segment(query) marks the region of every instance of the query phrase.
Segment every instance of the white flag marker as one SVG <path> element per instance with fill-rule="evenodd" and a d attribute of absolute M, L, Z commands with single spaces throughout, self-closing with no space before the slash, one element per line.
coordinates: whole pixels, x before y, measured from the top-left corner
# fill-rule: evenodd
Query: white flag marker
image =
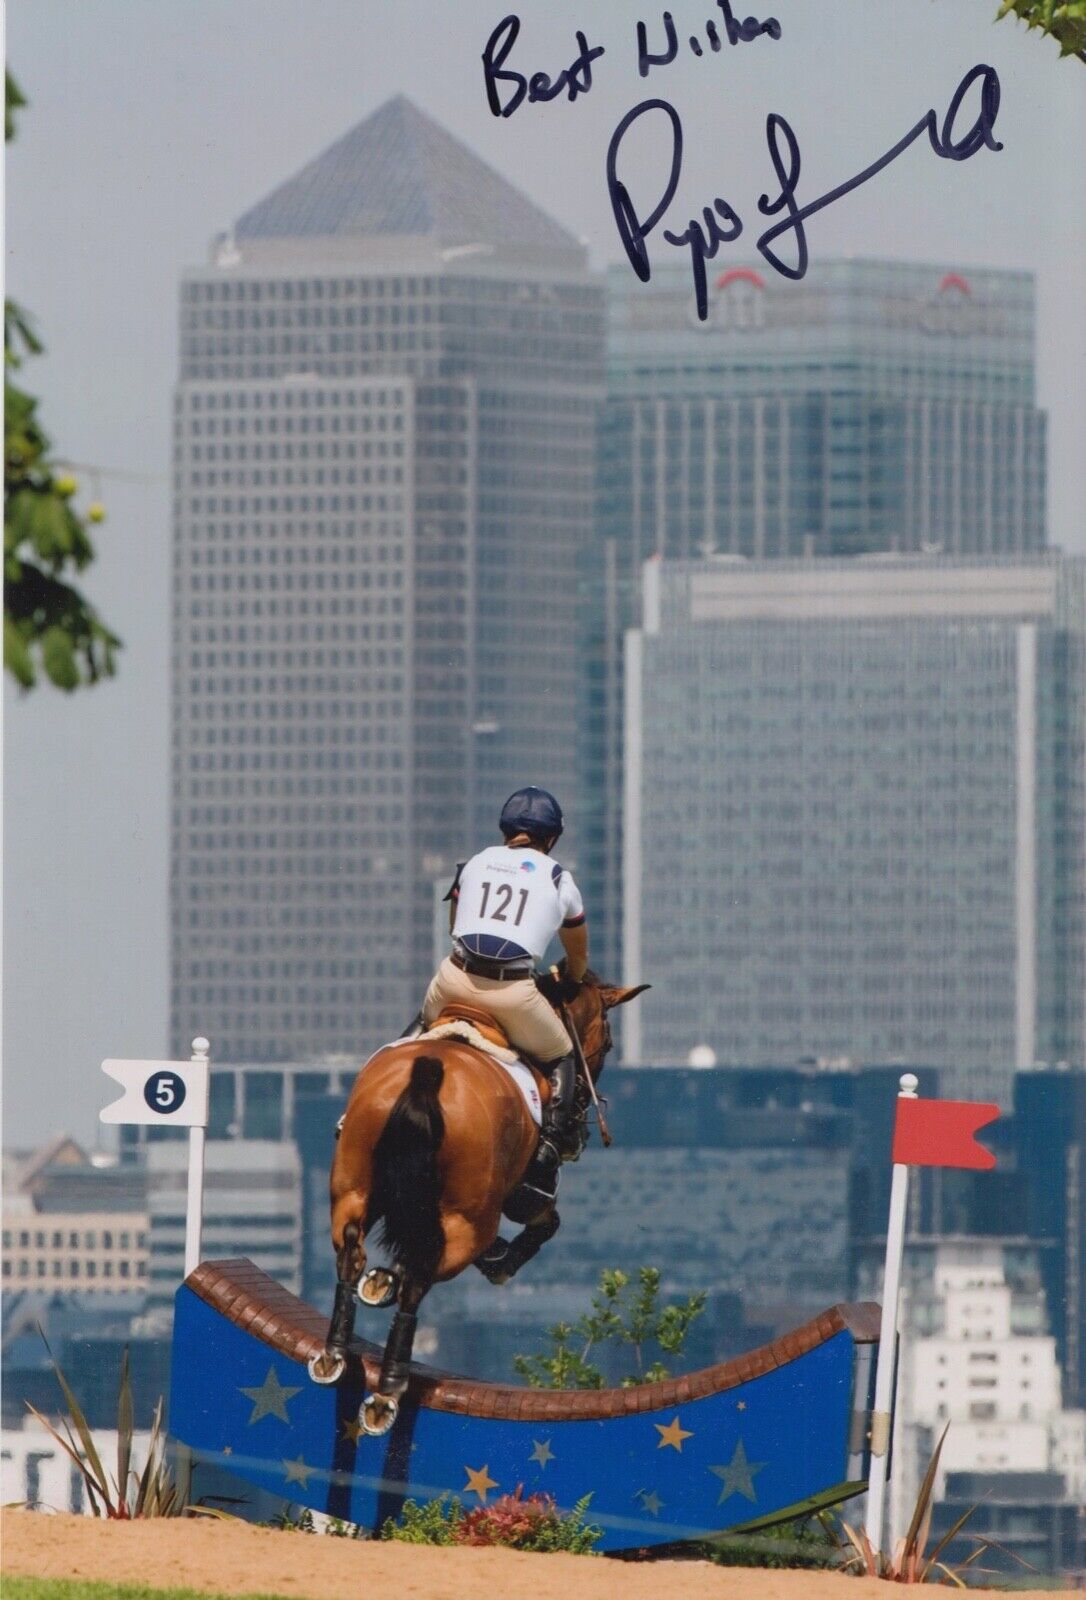
<path fill-rule="evenodd" d="M 186 1278 L 199 1265 L 201 1245 L 205 1144 L 209 1110 L 209 1042 L 201 1037 L 193 1040 L 191 1060 L 184 1062 L 147 1060 L 109 1059 L 102 1062 L 102 1070 L 124 1088 L 123 1095 L 99 1112 L 100 1121 L 107 1124 L 184 1126 L 189 1128 L 189 1152 L 184 1269 Z"/>

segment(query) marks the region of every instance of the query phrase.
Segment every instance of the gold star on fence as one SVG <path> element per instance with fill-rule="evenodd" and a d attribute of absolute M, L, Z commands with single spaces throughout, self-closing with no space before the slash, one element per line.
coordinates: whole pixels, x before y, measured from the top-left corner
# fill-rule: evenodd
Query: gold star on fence
<path fill-rule="evenodd" d="M 297 1483 L 304 1489 L 308 1489 L 308 1479 L 316 1469 L 305 1464 L 303 1458 L 300 1454 L 294 1461 L 284 1460 L 283 1465 L 286 1484 Z"/>
<path fill-rule="evenodd" d="M 300 1392 L 300 1387 L 282 1386 L 273 1367 L 269 1367 L 264 1383 L 260 1387 L 238 1388 L 240 1392 L 253 1402 L 253 1411 L 247 1423 L 251 1426 L 266 1416 L 273 1416 L 287 1423 L 291 1422 L 287 1410 L 287 1401 Z"/>
<path fill-rule="evenodd" d="M 748 1461 L 742 1440 L 738 1440 L 731 1462 L 725 1465 L 710 1466 L 709 1471 L 720 1478 L 723 1485 L 717 1504 L 721 1504 L 734 1492 L 755 1503 L 757 1497 L 753 1482 L 754 1475 L 761 1471 L 767 1463 Z"/>
<path fill-rule="evenodd" d="M 467 1478 L 463 1493 L 475 1493 L 482 1504 L 486 1504 L 488 1490 L 498 1487 L 498 1481 L 489 1478 L 488 1465 L 484 1464 L 482 1468 L 478 1469 L 464 1468 Z"/>
<path fill-rule="evenodd" d="M 737 1402 L 737 1409 L 740 1411 L 744 1411 L 747 1409 L 747 1405 L 746 1401 L 741 1400 Z"/>
<path fill-rule="evenodd" d="M 556 1458 L 550 1447 L 550 1440 L 538 1441 L 533 1439 L 534 1448 L 529 1457 L 530 1461 L 537 1463 L 543 1468 L 551 1461 Z"/>
<path fill-rule="evenodd" d="M 363 1432 L 362 1424 L 359 1417 L 348 1419 L 342 1424 L 341 1429 L 342 1436 L 354 1443 L 358 1443 Z"/>
<path fill-rule="evenodd" d="M 653 1424 L 661 1436 L 659 1441 L 658 1448 L 663 1448 L 669 1446 L 681 1453 L 683 1440 L 693 1436 L 692 1432 L 681 1428 L 678 1414 L 669 1425 Z"/>
<path fill-rule="evenodd" d="M 639 1495 L 643 1508 L 653 1516 L 658 1517 L 664 1504 L 659 1498 L 655 1491 L 650 1492 L 640 1491 Z"/>

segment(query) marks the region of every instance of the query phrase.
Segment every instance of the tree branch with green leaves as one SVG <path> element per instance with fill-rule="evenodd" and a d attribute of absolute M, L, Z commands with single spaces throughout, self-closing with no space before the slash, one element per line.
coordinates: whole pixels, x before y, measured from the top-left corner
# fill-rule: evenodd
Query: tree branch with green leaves
<path fill-rule="evenodd" d="M 53 456 L 51 443 L 39 420 L 37 400 L 12 379 L 27 358 L 41 353 L 43 347 L 26 310 L 6 300 L 4 323 L 5 365 L 5 499 L 4 668 L 25 691 L 37 685 L 41 675 L 66 692 L 113 675 L 120 641 L 70 579 L 93 563 L 95 552 L 88 528 L 104 520 L 105 510 L 95 501 L 82 513 L 74 504 L 79 483 Z M 27 102 L 9 72 L 6 77 L 5 133 L 9 141 L 14 135 L 14 113 Z"/>
<path fill-rule="evenodd" d="M 1086 0 L 1003 0 L 998 13 L 998 19 L 1011 15 L 1024 22 L 1030 30 L 1036 29 L 1055 40 L 1059 44 L 1061 57 L 1073 55 L 1086 62 Z"/>

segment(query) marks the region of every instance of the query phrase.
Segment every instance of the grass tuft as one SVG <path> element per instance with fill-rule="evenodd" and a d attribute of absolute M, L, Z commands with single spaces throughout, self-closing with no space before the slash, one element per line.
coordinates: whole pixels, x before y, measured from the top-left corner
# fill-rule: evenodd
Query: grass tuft
<path fill-rule="evenodd" d="M 119 1585 L 111 1581 L 102 1582 L 79 1579 L 46 1579 L 5 1574 L 3 1581 L 3 1600 L 232 1600 L 228 1597 L 186 1588 L 161 1588 L 144 1585 Z M 244 1600 L 288 1600 L 285 1596 L 268 1593 L 245 1595 Z"/>

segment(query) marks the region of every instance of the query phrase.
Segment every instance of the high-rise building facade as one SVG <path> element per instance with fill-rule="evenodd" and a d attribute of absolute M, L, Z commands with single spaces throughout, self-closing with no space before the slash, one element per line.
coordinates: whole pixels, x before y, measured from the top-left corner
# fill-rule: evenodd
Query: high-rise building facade
<path fill-rule="evenodd" d="M 871 261 L 815 262 L 799 284 L 744 265 L 718 275 L 704 324 L 693 314 L 688 273 L 680 267 L 656 269 L 648 285 L 617 267 L 608 280 L 608 393 L 601 426 L 599 456 L 600 536 L 589 606 L 588 680 L 593 690 L 584 734 L 592 869 L 585 888 L 600 907 L 607 964 L 617 967 L 621 940 L 621 807 L 622 633 L 638 622 L 640 567 L 650 557 L 691 559 L 721 553 L 770 560 L 888 551 L 977 555 L 1035 551 L 1045 544 L 1045 421 L 1034 392 L 1034 285 L 1029 274 Z"/>
<path fill-rule="evenodd" d="M 171 1037 L 180 1050 L 195 1031 L 209 1035 L 219 1058 L 284 1060 L 345 1050 L 357 1056 L 403 1028 L 419 1004 L 432 959 L 433 885 L 493 833 L 500 801 L 522 782 L 545 783 L 577 810 L 578 561 L 594 525 L 595 420 L 603 374 L 603 299 L 578 242 L 403 98 L 392 100 L 246 214 L 181 288 L 181 371 L 175 399 Z"/>
<path fill-rule="evenodd" d="M 302 1174 L 298 1151 L 289 1140 L 237 1138 L 208 1140 L 205 1155 L 206 1166 L 201 1238 L 203 1259 L 212 1260 L 244 1255 L 295 1294 L 302 1283 Z M 175 1139 L 150 1142 L 146 1150 L 149 1226 L 148 1309 L 165 1325 L 172 1315 L 175 1292 L 184 1278 L 189 1154 L 185 1144 Z"/>
<path fill-rule="evenodd" d="M 1063 1371 L 1067 1404 L 1086 1406 L 1086 1153 L 1086 1068 L 1060 1070 L 1051 1062 L 1048 1070 L 1021 1073 L 1015 1080 L 1015 1142 L 1018 1167 L 1025 1177 L 1027 1215 L 1032 1235 L 1042 1241 L 1041 1266 L 1052 1326 Z"/>
<path fill-rule="evenodd" d="M 798 284 L 743 266 L 720 274 L 704 324 L 693 315 L 686 271 L 660 268 L 645 286 L 624 268 L 614 269 L 608 280 L 608 398 L 600 445 L 604 528 L 638 563 L 654 555 L 683 557 L 733 552 L 757 559 L 940 549 L 948 555 L 1030 551 L 1044 545 L 1045 423 L 1034 393 L 1034 285 L 1030 274 L 972 269 L 967 278 L 944 267 L 867 261 L 816 262 Z"/>
<path fill-rule="evenodd" d="M 628 976 L 654 983 L 627 1020 L 626 1060 L 678 1061 L 703 1044 L 722 1062 L 785 1061 L 811 1055 L 945 1067 L 944 1093 L 1008 1099 L 1013 1070 L 1041 1061 L 1083 1060 L 1086 999 L 1084 728 L 1084 561 L 1053 554 L 985 561 L 886 557 L 845 561 L 756 563 L 730 558 L 646 564 L 644 628 L 628 635 L 626 691 L 625 948 Z"/>

